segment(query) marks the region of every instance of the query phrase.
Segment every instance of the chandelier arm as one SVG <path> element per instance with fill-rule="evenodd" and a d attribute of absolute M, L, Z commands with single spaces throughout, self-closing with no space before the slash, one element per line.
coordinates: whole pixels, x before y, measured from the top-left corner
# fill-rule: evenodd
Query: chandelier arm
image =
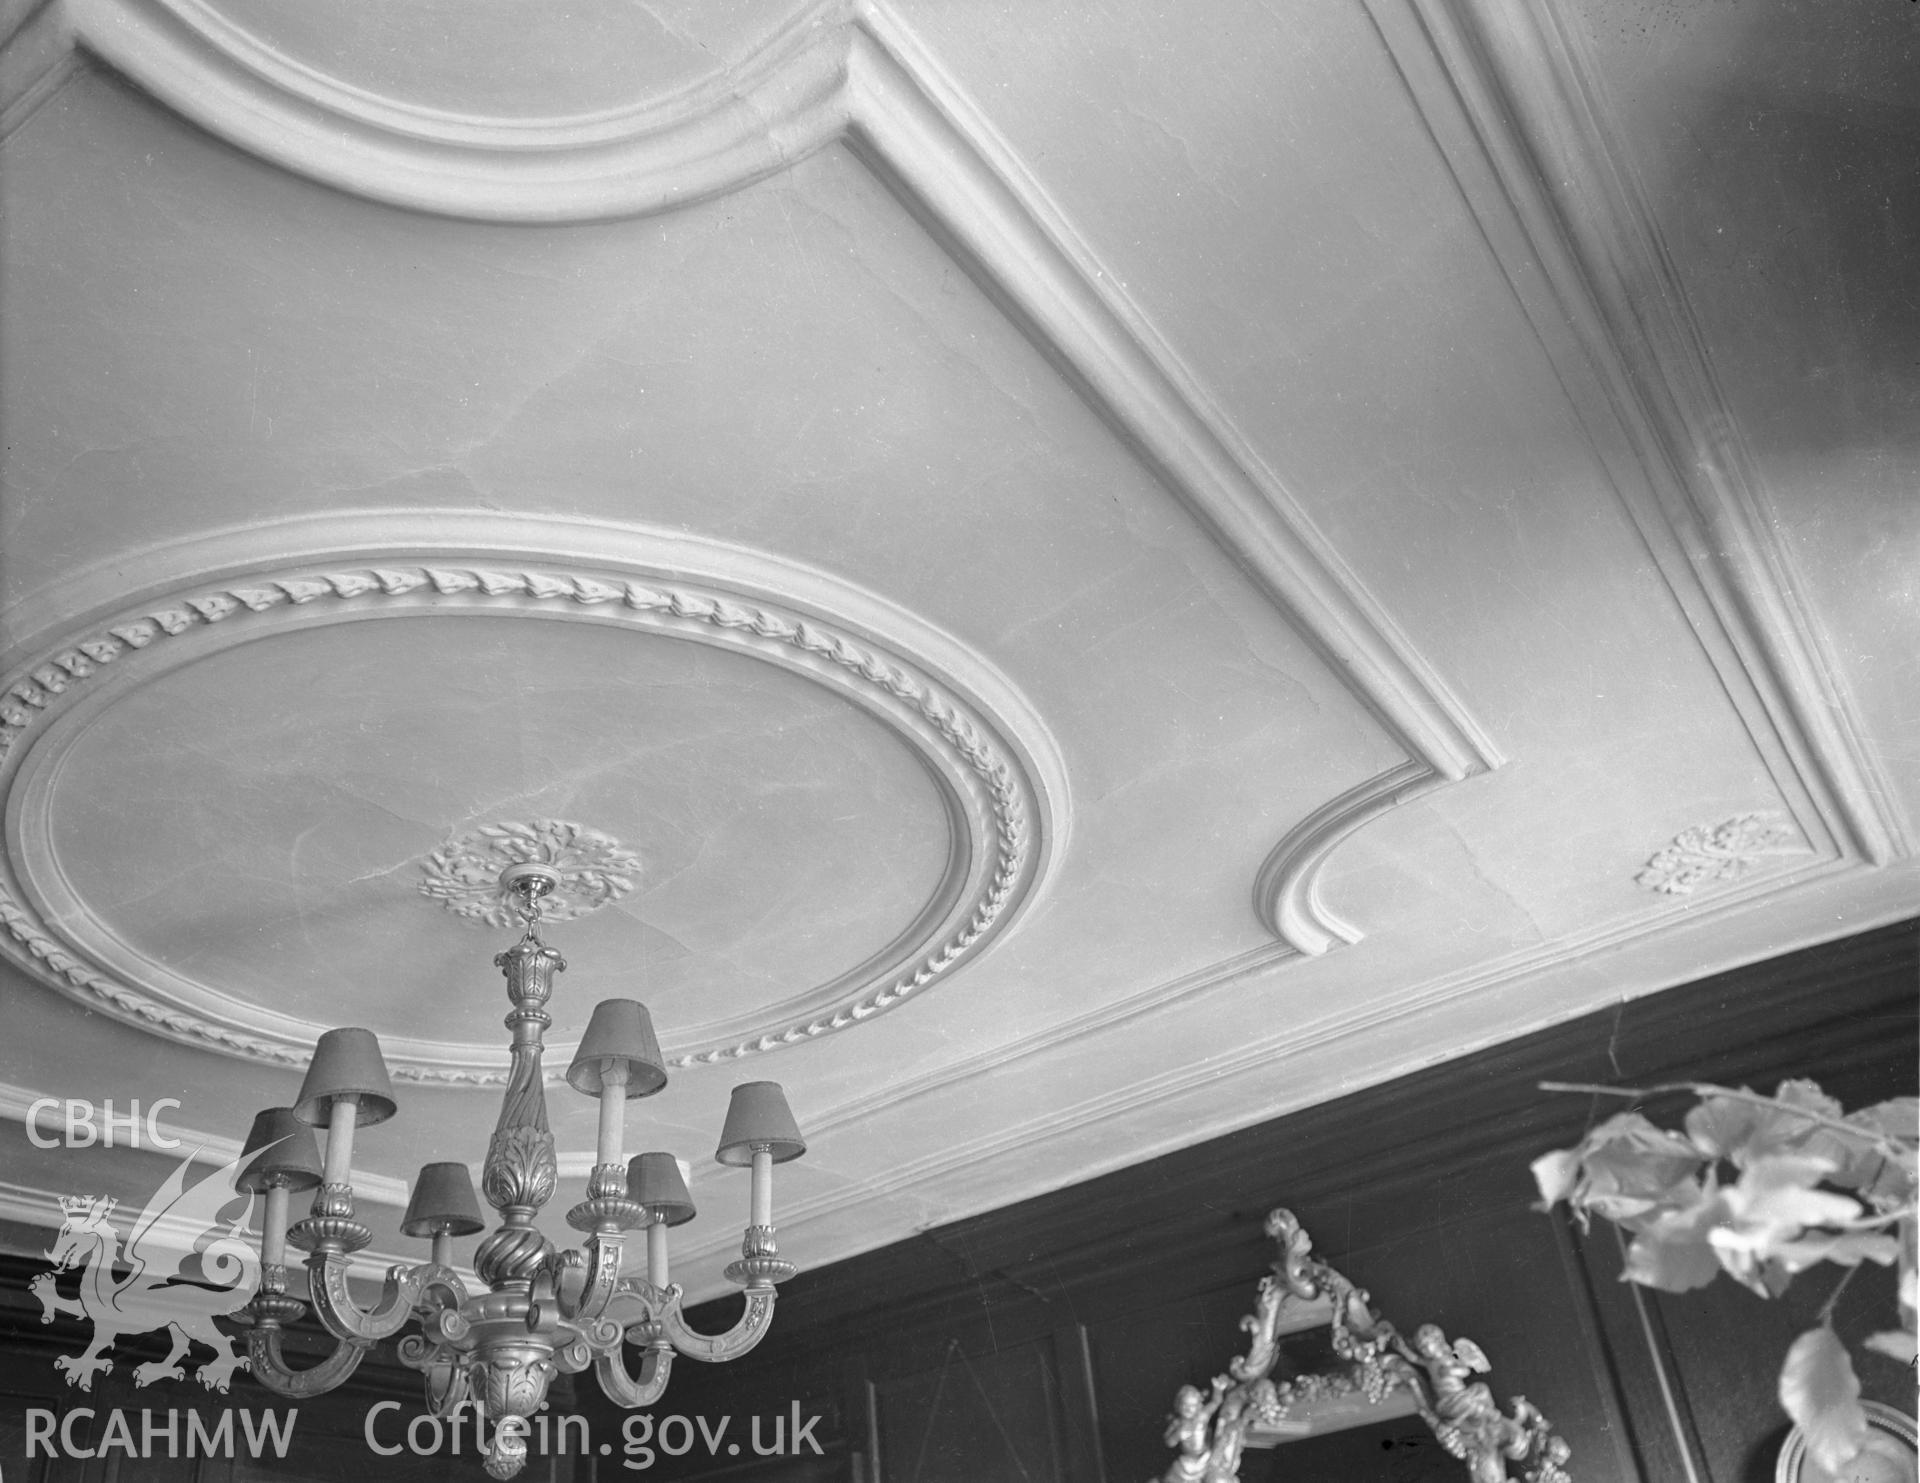
<path fill-rule="evenodd" d="M 372 1347 L 370 1343 L 352 1338 L 340 1338 L 331 1354 L 319 1363 L 302 1370 L 295 1370 L 284 1363 L 281 1351 L 281 1326 L 277 1320 L 256 1320 L 245 1336 L 251 1371 L 261 1384 L 276 1394 L 293 1399 L 307 1399 L 333 1390 L 349 1377 Z"/>
<path fill-rule="evenodd" d="M 630 1343 L 643 1346 L 659 1336 L 660 1323 L 665 1313 L 679 1302 L 683 1290 L 677 1283 L 664 1288 L 651 1285 L 643 1275 L 635 1274 L 622 1279 L 610 1300 L 602 1320 L 617 1323 Z"/>
<path fill-rule="evenodd" d="M 663 1338 L 649 1343 L 645 1351 L 638 1377 L 629 1372 L 622 1348 L 618 1343 L 597 1353 L 594 1364 L 596 1378 L 607 1397 L 623 1409 L 647 1407 L 657 1402 L 667 1389 L 674 1355 L 671 1345 Z"/>
<path fill-rule="evenodd" d="M 318 1317 L 327 1330 L 338 1338 L 374 1343 L 398 1333 L 420 1308 L 457 1310 L 467 1296 L 463 1281 L 453 1269 L 427 1262 L 413 1267 L 394 1266 L 387 1271 L 380 1302 L 371 1311 L 359 1308 L 353 1301 L 348 1284 L 348 1258 L 338 1249 L 321 1249 L 308 1257 L 311 1297 Z"/>
<path fill-rule="evenodd" d="M 681 1291 L 677 1284 L 667 1288 L 654 1287 L 643 1275 L 637 1273 L 624 1278 L 619 1282 L 603 1317 L 619 1323 L 624 1330 L 654 1320 Z"/>
<path fill-rule="evenodd" d="M 570 1323 L 585 1325 L 603 1316 L 620 1285 L 620 1274 L 624 1252 L 623 1233 L 596 1231 L 588 1238 L 584 1255 L 576 1249 L 563 1253 L 552 1264 L 557 1309 L 562 1319 Z M 585 1264 L 589 1272 L 577 1299 L 570 1303 L 565 1297 L 558 1280 L 560 1267 Z"/>
<path fill-rule="evenodd" d="M 676 1350 L 689 1358 L 708 1363 L 719 1363 L 733 1360 L 752 1350 L 764 1336 L 771 1322 L 777 1291 L 771 1285 L 748 1288 L 745 1293 L 746 1307 L 738 1321 L 725 1332 L 717 1335 L 701 1334 L 687 1326 L 681 1311 L 681 1290 L 677 1284 L 669 1289 L 670 1299 L 660 1319 L 664 1335 Z"/>

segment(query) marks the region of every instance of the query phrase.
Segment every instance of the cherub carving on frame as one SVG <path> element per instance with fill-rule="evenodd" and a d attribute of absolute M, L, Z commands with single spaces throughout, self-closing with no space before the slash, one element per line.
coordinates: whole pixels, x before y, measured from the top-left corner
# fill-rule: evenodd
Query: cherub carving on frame
<path fill-rule="evenodd" d="M 1420 1325 L 1410 1341 L 1373 1309 L 1367 1293 L 1312 1255 L 1312 1241 L 1289 1210 L 1271 1211 L 1264 1229 L 1280 1248 L 1271 1273 L 1261 1279 L 1254 1313 L 1240 1321 L 1251 1337 L 1248 1352 L 1229 1363 L 1229 1374 L 1214 1377 L 1207 1393 L 1189 1384 L 1180 1389 L 1164 1437 L 1177 1454 L 1160 1483 L 1237 1483 L 1240 1458 L 1251 1433 L 1279 1431 L 1294 1411 L 1311 1411 L 1315 1402 L 1358 1396 L 1375 1405 L 1397 1390 L 1405 1390 L 1443 1448 L 1464 1463 L 1471 1483 L 1511 1483 L 1515 1463 L 1523 1483 L 1572 1483 L 1564 1468 L 1571 1451 L 1535 1406 L 1516 1395 L 1510 1415 L 1502 1413 L 1487 1383 L 1474 1378 L 1491 1368 L 1486 1356 L 1470 1338 L 1450 1340 L 1435 1324 Z M 1323 1300 L 1330 1305 L 1331 1345 L 1339 1363 L 1332 1370 L 1273 1380 L 1284 1323 L 1303 1308 Z"/>
<path fill-rule="evenodd" d="M 1179 1454 L 1165 1475 L 1166 1483 L 1204 1483 L 1211 1458 L 1211 1441 L 1209 1424 L 1218 1408 L 1224 1377 L 1216 1377 L 1211 1400 L 1203 1398 L 1200 1391 L 1191 1385 L 1182 1386 L 1176 1395 L 1174 1412 L 1165 1431 L 1165 1442 Z"/>

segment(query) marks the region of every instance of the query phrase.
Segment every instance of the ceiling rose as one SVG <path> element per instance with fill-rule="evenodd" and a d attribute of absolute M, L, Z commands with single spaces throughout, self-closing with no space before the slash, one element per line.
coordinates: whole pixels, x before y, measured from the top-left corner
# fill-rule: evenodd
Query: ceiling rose
<path fill-rule="evenodd" d="M 8 812 L 5 869 L 0 875 L 0 948 L 47 986 L 152 1032 L 251 1059 L 302 1065 L 321 1026 L 306 1016 L 308 997 L 236 971 L 205 978 L 199 952 L 159 951 L 121 920 L 140 905 L 62 858 L 76 808 L 110 825 L 144 821 L 141 796 L 98 759 L 127 753 L 86 739 L 123 705 L 179 710 L 190 742 L 194 698 L 217 678 L 256 645 L 297 647 L 329 634 L 384 667 L 409 634 L 487 633 L 489 624 L 445 623 L 446 618 L 528 619 L 543 644 L 565 639 L 552 620 L 591 625 L 581 644 L 652 646 L 669 639 L 738 657 L 702 663 L 782 669 L 786 694 L 828 691 L 845 722 L 918 760 L 891 766 L 927 797 L 913 816 L 940 835 L 927 893 L 838 970 L 664 1024 L 670 1065 L 726 1061 L 847 1029 L 945 980 L 1004 931 L 1034 890 L 1060 829 L 1061 773 L 1049 738 L 991 667 L 900 610 L 792 563 L 678 539 L 667 571 L 633 560 L 578 558 L 385 552 L 380 559 L 281 562 L 182 587 L 130 609 L 63 626 L 0 683 L 0 792 Z M 412 885 L 461 914 L 486 919 L 501 907 L 481 857 L 548 859 L 573 879 L 572 917 L 612 903 L 636 884 L 637 858 L 609 832 L 543 816 L 503 822 L 496 816 L 412 865 Z M 495 1046 L 382 1031 L 396 1078 L 426 1084 L 497 1085 L 504 1074 Z M 213 797 L 246 825 L 275 801 Z M 84 795 L 121 787 L 115 815 Z M 431 697 L 400 696 L 409 711 L 432 715 Z M 784 580 L 801 594 L 796 602 L 768 592 Z M 608 683 L 603 670 L 581 677 L 589 692 Z M 456 747 L 432 766 L 464 766 Z"/>
<path fill-rule="evenodd" d="M 535 863 L 551 867 L 551 883 L 541 901 L 541 916 L 552 923 L 575 920 L 620 899 L 633 888 L 642 860 L 607 833 L 568 821 L 537 819 L 490 825 L 450 841 L 421 862 L 419 891 L 459 917 L 494 929 L 511 927 L 516 919 L 516 901 L 501 883 L 501 873 L 511 866 Z"/>

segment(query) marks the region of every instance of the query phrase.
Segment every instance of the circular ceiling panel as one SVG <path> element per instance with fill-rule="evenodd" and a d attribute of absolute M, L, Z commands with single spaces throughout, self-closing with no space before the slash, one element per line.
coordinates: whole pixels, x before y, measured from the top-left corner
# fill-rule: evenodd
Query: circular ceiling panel
<path fill-rule="evenodd" d="M 323 1028 L 347 1022 L 376 1029 L 400 1078 L 458 1084 L 498 1080 L 503 989 L 488 959 L 511 935 L 444 911 L 420 893 L 434 853 L 456 835 L 559 818 L 609 836 L 641 861 L 634 890 L 546 934 L 575 964 L 554 997 L 555 1041 L 566 1042 L 601 997 L 645 998 L 676 1063 L 724 1059 L 832 1032 L 893 1006 L 974 955 L 1010 920 L 1042 864 L 1042 798 L 999 718 L 890 634 L 885 645 L 820 613 L 817 573 L 806 612 L 748 593 L 624 570 L 496 560 L 290 566 L 197 588 L 81 629 L 8 678 L 0 709 L 8 857 L 0 904 L 7 947 L 44 982 L 157 1032 L 251 1057 L 298 1064 Z"/>

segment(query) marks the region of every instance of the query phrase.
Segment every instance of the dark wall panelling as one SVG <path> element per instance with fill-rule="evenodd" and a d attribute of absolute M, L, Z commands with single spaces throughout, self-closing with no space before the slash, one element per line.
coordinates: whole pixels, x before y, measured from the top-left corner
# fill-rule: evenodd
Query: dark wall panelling
<path fill-rule="evenodd" d="M 1207 1380 L 1245 1345 L 1238 1325 L 1272 1256 L 1260 1222 L 1275 1203 L 1295 1209 L 1325 1256 L 1370 1290 L 1379 1308 L 1406 1328 L 1430 1320 L 1486 1349 L 1496 1396 L 1527 1395 L 1573 1445 L 1579 1483 L 1747 1483 L 1768 1477 L 1784 1425 L 1771 1398 L 1779 1357 L 1825 1294 L 1827 1278 L 1813 1275 L 1783 1304 L 1770 1305 L 1730 1286 L 1647 1304 L 1660 1352 L 1651 1351 L 1609 1227 L 1586 1234 L 1534 1210 L 1528 1162 L 1618 1107 L 1536 1089 L 1542 1079 L 1640 1084 L 1695 1077 L 1770 1088 L 1784 1076 L 1813 1076 L 1850 1106 L 1914 1091 L 1920 1036 L 1920 932 L 1910 923 L 1637 1000 L 1073 1188 L 925 1234 L 787 1283 L 771 1335 L 757 1353 L 729 1367 L 679 1367 L 663 1410 L 750 1413 L 802 1397 L 837 1417 L 827 1462 L 858 1483 L 929 1483 L 950 1478 L 1142 1483 L 1167 1467 L 1162 1431 L 1177 1386 Z M 1243 1478 L 1412 1480 L 1450 1476 L 1402 1422 L 1247 1456 Z M 1890 1308 L 1863 1277 L 1841 1306 L 1842 1323 L 1872 1327 Z M 1899 1404 L 1900 1372 L 1871 1358 L 1868 1392 Z M 691 1457 L 657 1476 L 725 1475 Z M 719 1306 L 698 1321 L 715 1329 L 730 1319 Z M 1674 1396 L 1669 1408 L 1657 1382 L 1664 1367 Z"/>
<path fill-rule="evenodd" d="M 879 1457 L 885 1460 L 888 1476 L 914 1477 L 926 1483 L 1020 1483 L 1062 1479 L 1067 1474 L 1057 1367 L 1049 1338 L 970 1355 L 954 1341 L 936 1368 L 874 1381 L 878 1413 Z"/>

